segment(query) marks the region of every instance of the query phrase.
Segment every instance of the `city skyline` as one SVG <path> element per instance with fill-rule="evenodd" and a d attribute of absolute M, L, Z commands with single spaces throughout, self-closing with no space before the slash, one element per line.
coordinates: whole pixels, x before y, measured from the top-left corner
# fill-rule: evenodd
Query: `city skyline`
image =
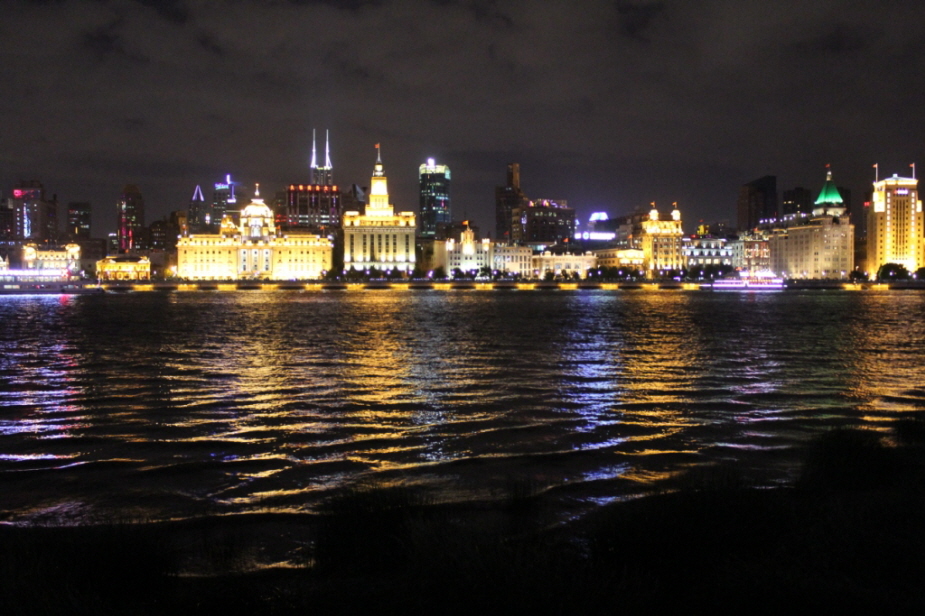
<path fill-rule="evenodd" d="M 816 188 L 821 167 L 831 163 L 840 184 L 851 188 L 858 203 L 872 186 L 875 162 L 882 176 L 909 175 L 909 164 L 923 159 L 925 120 L 911 88 L 925 59 L 919 4 L 901 1 L 880 8 L 843 2 L 746 7 L 733 3 L 577 3 L 529 8 L 518 2 L 454 3 L 417 2 L 197 5 L 177 1 L 148 6 L 140 2 L 65 2 L 11 2 L 1 36 L 7 88 L 16 94 L 2 108 L 6 144 L 0 166 L 4 197 L 17 180 L 37 179 L 62 201 L 92 202 L 95 236 L 106 235 L 121 186 L 135 183 L 144 195 L 149 221 L 186 207 L 193 189 L 231 174 L 243 183 L 280 191 L 293 182 L 311 182 L 312 130 L 328 131 L 338 185 L 365 184 L 373 143 L 381 142 L 396 208 L 416 210 L 419 165 L 432 156 L 453 169 L 453 213 L 493 230 L 495 187 L 504 185 L 506 164 L 520 162 L 524 193 L 565 197 L 583 222 L 598 209 L 621 215 L 654 201 L 663 206 L 678 201 L 690 222 L 734 219 L 739 186 L 765 175 L 777 175 L 779 192 L 800 186 Z M 325 24 L 314 37 L 304 37 L 305 23 Z"/>

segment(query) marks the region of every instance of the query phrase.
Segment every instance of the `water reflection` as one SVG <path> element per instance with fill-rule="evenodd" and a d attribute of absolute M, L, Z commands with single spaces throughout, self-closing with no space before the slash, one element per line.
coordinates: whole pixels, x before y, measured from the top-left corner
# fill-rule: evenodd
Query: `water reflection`
<path fill-rule="evenodd" d="M 65 511 L 82 515 L 129 510 L 169 518 L 238 512 L 311 510 L 332 488 L 367 480 L 426 485 L 452 498 L 501 493 L 513 479 L 554 486 L 566 498 L 594 502 L 637 492 L 693 465 L 730 461 L 762 481 L 780 481 L 793 470 L 793 448 L 820 430 L 839 425 L 884 425 L 907 411 L 923 407 L 925 360 L 917 350 L 925 336 L 925 300 L 919 294 L 801 293 L 750 295 L 647 291 L 534 291 L 461 291 L 161 293 L 0 300 L 0 472 L 7 487 L 0 496 L 0 509 L 12 520 Z"/>

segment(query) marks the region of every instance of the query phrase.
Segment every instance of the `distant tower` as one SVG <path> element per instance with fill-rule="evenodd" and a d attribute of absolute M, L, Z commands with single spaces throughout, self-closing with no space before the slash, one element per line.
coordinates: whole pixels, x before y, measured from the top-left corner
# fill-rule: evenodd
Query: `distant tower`
<path fill-rule="evenodd" d="M 143 198 L 137 186 L 133 185 L 126 185 L 117 204 L 117 238 L 118 250 L 123 252 L 143 247 L 143 241 L 145 222 L 145 210 Z"/>
<path fill-rule="evenodd" d="M 211 233 L 215 233 L 219 232 L 222 220 L 226 212 L 230 209 L 234 209 L 237 202 L 234 190 L 234 183 L 232 182 L 230 174 L 227 174 L 224 182 L 215 183 L 214 186 L 213 198 L 207 222 Z"/>
<path fill-rule="evenodd" d="M 303 228 L 324 234 L 330 233 L 332 228 L 340 227 L 343 210 L 341 202 L 342 198 L 337 186 L 333 184 L 333 169 L 330 157 L 329 134 L 326 130 L 325 162 L 324 166 L 318 166 L 315 137 L 315 132 L 313 128 L 312 154 L 310 166 L 311 183 L 305 184 L 290 183 L 284 201 L 276 212 L 278 224 L 285 229 Z"/>
<path fill-rule="evenodd" d="M 207 213 L 205 200 L 200 186 L 198 184 L 195 189 L 188 208 L 187 215 L 187 229 L 189 233 L 202 233 L 205 225 L 204 217 Z"/>
<path fill-rule="evenodd" d="M 737 222 L 738 230 L 745 231 L 755 229 L 760 225 L 769 223 L 780 218 L 777 205 L 777 187 L 776 176 L 768 175 L 741 186 L 737 204 Z"/>
<path fill-rule="evenodd" d="M 69 202 L 67 209 L 67 228 L 66 232 L 68 239 L 72 240 L 81 239 L 89 239 L 91 226 L 91 205 L 87 202 Z"/>
<path fill-rule="evenodd" d="M 499 243 L 512 242 L 512 220 L 513 210 L 526 207 L 529 202 L 520 187 L 520 172 L 518 163 L 509 163 L 507 173 L 507 186 L 496 187 L 496 236 L 495 241 Z"/>
<path fill-rule="evenodd" d="M 434 158 L 429 158 L 425 164 L 420 165 L 419 172 L 421 230 L 420 235 L 426 237 L 435 237 L 438 225 L 451 223 L 450 198 L 449 194 L 451 177 L 450 170 L 447 165 L 436 165 Z"/>
<path fill-rule="evenodd" d="M 326 130 L 325 163 L 322 167 L 317 166 L 315 131 L 313 128 L 312 158 L 311 161 L 311 183 L 314 185 L 329 186 L 333 184 L 333 169 L 330 156 L 329 131 Z"/>

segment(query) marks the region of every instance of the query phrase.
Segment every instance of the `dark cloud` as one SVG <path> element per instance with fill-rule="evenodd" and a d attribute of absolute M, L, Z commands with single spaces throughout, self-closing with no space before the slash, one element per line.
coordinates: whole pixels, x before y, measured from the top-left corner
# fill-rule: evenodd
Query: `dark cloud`
<path fill-rule="evenodd" d="M 372 145 L 381 141 L 393 197 L 399 207 L 414 208 L 417 165 L 429 155 L 452 166 L 455 204 L 491 230 L 494 185 L 504 181 L 506 162 L 519 160 L 528 195 L 569 199 L 584 216 L 593 208 L 617 214 L 646 203 L 678 201 L 691 218 L 731 217 L 738 185 L 767 173 L 778 174 L 780 187 L 821 184 L 825 163 L 832 163 L 838 180 L 862 194 L 873 161 L 902 172 L 924 149 L 925 119 L 915 92 L 925 61 L 925 34 L 919 1 L 901 0 L 885 3 L 785 0 L 760 4 L 734 0 L 535 3 L 525 0 L 237 1 L 216 3 L 63 0 L 41 3 L 9 0 L 0 30 L 0 81 L 10 95 L 0 98 L 4 149 L 0 161 L 1 192 L 20 175 L 40 178 L 64 199 L 93 201 L 100 209 L 101 235 L 113 218 L 107 208 L 125 182 L 138 183 L 155 214 L 185 206 L 193 187 L 229 173 L 243 181 L 273 186 L 306 179 L 312 129 L 330 129 L 336 180 L 342 183 L 367 183 L 375 155 Z"/>

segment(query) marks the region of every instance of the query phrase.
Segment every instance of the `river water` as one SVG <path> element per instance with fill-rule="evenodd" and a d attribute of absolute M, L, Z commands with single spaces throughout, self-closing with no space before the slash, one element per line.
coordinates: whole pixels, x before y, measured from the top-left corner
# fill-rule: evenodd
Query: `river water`
<path fill-rule="evenodd" d="M 261 512 L 309 512 L 335 488 L 368 482 L 422 486 L 448 498 L 489 498 L 517 481 L 548 488 L 568 508 L 627 497 L 668 482 L 686 469 L 720 462 L 763 486 L 792 480 L 801 445 L 814 435 L 836 426 L 864 426 L 885 431 L 903 414 L 925 407 L 925 293 L 814 291 L 761 294 L 664 291 L 461 291 L 371 290 L 360 292 L 147 292 L 90 296 L 0 296 L 0 521 L 80 524 L 109 518 L 178 519 Z"/>

